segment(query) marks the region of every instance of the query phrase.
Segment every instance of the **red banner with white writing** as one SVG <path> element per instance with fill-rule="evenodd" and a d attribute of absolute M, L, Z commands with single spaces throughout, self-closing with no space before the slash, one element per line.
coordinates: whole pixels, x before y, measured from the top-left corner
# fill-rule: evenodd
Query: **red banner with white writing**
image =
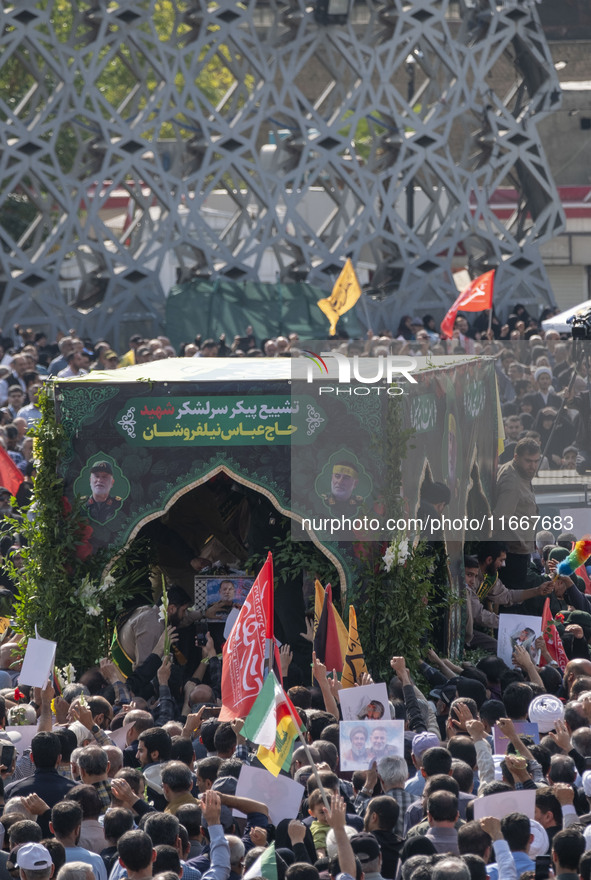
<path fill-rule="evenodd" d="M 559 667 L 563 672 L 568 662 L 568 659 L 563 646 L 561 638 L 554 622 L 550 608 L 550 596 L 545 601 L 542 618 L 542 633 L 548 652 L 554 661 L 558 664 Z M 546 661 L 543 655 L 540 658 L 540 666 L 546 665 Z"/>
<path fill-rule="evenodd" d="M 264 678 L 265 650 L 266 638 L 273 638 L 273 564 L 270 552 L 246 598 L 230 634 L 223 647 L 222 680 L 221 684 L 222 698 L 222 709 L 219 717 L 221 721 L 229 721 L 237 717 L 245 718 L 252 706 L 263 684 Z"/>
<path fill-rule="evenodd" d="M 492 309 L 495 270 L 490 270 L 472 281 L 470 285 L 459 295 L 441 323 L 441 333 L 448 338 L 452 338 L 455 321 L 458 311 L 477 312 Z"/>

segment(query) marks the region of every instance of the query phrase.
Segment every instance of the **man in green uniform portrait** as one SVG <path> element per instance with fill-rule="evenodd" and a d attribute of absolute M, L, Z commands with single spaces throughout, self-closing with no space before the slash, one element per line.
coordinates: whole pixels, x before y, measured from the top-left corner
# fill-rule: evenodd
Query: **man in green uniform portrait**
<path fill-rule="evenodd" d="M 94 463 L 90 472 L 90 486 L 92 494 L 84 499 L 84 510 L 90 518 L 100 523 L 104 523 L 113 518 L 120 509 L 122 504 L 122 497 L 110 495 L 115 481 L 111 464 L 107 461 L 102 460 Z"/>

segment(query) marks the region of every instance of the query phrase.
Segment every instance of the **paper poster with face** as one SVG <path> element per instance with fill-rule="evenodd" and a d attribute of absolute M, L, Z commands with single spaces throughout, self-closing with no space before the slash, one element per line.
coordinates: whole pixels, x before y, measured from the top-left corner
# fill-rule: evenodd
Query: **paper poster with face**
<path fill-rule="evenodd" d="M 346 721 L 340 722 L 340 767 L 343 772 L 358 769 L 367 770 L 373 762 L 378 761 L 383 757 L 396 755 L 404 757 L 404 722 L 399 720 L 379 721 Z"/>
<path fill-rule="evenodd" d="M 362 686 L 342 689 L 339 693 L 339 698 L 344 721 L 373 720 L 371 721 L 390 720 L 391 715 L 386 684 L 382 682 Z"/>
<path fill-rule="evenodd" d="M 535 645 L 535 641 L 542 633 L 542 618 L 518 614 L 499 614 L 498 641 L 498 656 L 506 662 L 509 667 L 515 666 L 512 658 L 516 646 L 520 646 L 527 650 L 536 665 L 540 654 Z"/>

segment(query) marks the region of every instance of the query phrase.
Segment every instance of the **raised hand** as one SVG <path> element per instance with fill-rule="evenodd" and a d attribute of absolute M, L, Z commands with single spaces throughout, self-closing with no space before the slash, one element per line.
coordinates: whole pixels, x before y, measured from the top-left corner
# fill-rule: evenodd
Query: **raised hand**
<path fill-rule="evenodd" d="M 254 847 L 267 847 L 267 830 L 260 827 L 252 827 L 250 833 L 250 839 Z"/>
<path fill-rule="evenodd" d="M 326 667 L 316 656 L 315 652 L 313 652 L 312 657 L 312 662 L 313 674 L 316 679 L 319 683 L 327 679 L 327 671 Z"/>
<path fill-rule="evenodd" d="M 290 645 L 286 644 L 283 644 L 279 651 L 282 676 L 284 677 L 287 675 L 289 667 L 292 661 L 293 657 L 293 653 L 291 650 Z"/>
<path fill-rule="evenodd" d="M 306 617 L 305 620 L 306 630 L 304 633 L 300 633 L 300 636 L 310 642 L 313 642 L 314 638 L 314 628 L 313 621 L 310 617 Z"/>
<path fill-rule="evenodd" d="M 330 798 L 330 808 L 327 812 L 327 822 L 333 829 L 344 828 L 346 823 L 346 805 L 342 796 L 334 794 L 332 794 Z"/>
<path fill-rule="evenodd" d="M 172 659 L 170 655 L 164 656 L 160 667 L 157 672 L 157 678 L 159 685 L 164 686 L 168 685 L 172 669 Z"/>
<path fill-rule="evenodd" d="M 217 791 L 210 789 L 204 793 L 201 802 L 202 816 L 206 819 L 208 827 L 214 825 L 220 825 L 221 807 L 221 800 Z"/>
<path fill-rule="evenodd" d="M 566 753 L 570 752 L 571 746 L 571 738 L 569 733 L 563 720 L 557 720 L 555 726 L 555 732 L 550 732 L 549 734 L 553 741 Z"/>
<path fill-rule="evenodd" d="M 288 833 L 292 845 L 299 843 L 303 843 L 306 833 L 306 826 L 300 820 L 292 819 L 288 825 Z"/>

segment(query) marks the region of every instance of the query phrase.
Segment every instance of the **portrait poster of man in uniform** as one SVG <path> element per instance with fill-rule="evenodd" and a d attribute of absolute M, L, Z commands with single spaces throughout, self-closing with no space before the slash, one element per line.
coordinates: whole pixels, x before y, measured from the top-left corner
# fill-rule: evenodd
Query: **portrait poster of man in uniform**
<path fill-rule="evenodd" d="M 95 522 L 103 524 L 114 518 L 120 511 L 124 500 L 121 495 L 117 494 L 115 489 L 116 477 L 112 462 L 106 458 L 101 458 L 90 462 L 89 484 L 90 494 L 82 494 L 82 512 Z M 78 485 L 84 476 L 84 470 L 77 481 Z M 120 477 L 120 481 L 127 482 L 124 477 Z M 84 490 L 84 486 L 79 487 Z"/>
<path fill-rule="evenodd" d="M 334 514 L 355 515 L 370 493 L 372 488 L 371 479 L 363 467 L 352 454 L 337 454 L 332 455 L 316 480 L 316 491 L 322 502 L 324 508 Z"/>

